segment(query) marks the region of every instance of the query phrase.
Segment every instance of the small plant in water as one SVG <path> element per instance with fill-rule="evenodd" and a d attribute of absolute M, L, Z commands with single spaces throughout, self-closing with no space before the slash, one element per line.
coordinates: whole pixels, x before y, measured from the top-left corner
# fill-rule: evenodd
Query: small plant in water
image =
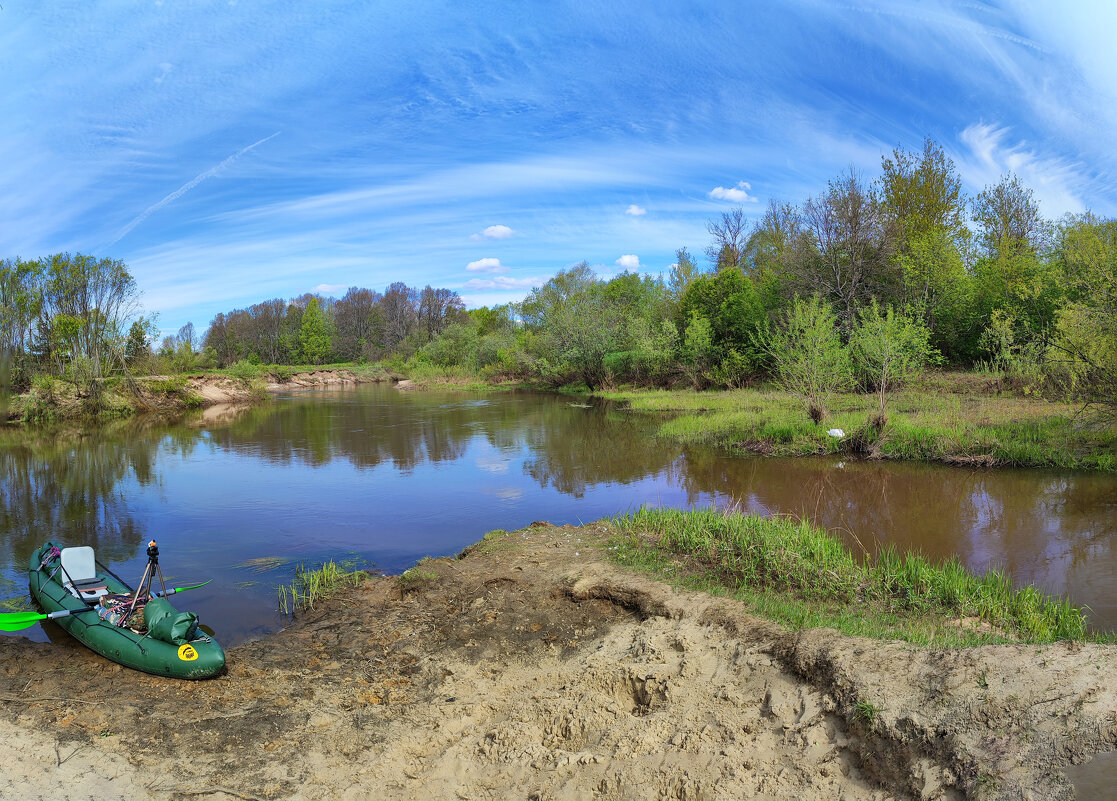
<path fill-rule="evenodd" d="M 358 569 L 346 569 L 349 565 L 341 566 L 331 560 L 313 571 L 301 564 L 296 567 L 294 579 L 290 585 L 282 585 L 277 588 L 279 610 L 285 615 L 292 615 L 298 611 L 314 607 L 315 603 L 329 596 L 344 586 L 355 586 L 370 574 L 366 571 Z"/>

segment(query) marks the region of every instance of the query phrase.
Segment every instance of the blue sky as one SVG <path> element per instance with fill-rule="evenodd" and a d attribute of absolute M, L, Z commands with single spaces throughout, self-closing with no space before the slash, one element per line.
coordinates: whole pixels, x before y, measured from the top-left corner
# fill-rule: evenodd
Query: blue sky
<path fill-rule="evenodd" d="M 629 267 L 651 274 L 665 273 L 682 245 L 698 255 L 707 244 L 706 221 L 739 204 L 756 217 L 770 198 L 801 202 L 851 165 L 875 178 L 882 156 L 898 145 L 915 150 L 930 135 L 953 157 L 971 195 L 1012 169 L 1034 190 L 1048 217 L 1086 210 L 1117 215 L 1117 101 L 1117 2 L 832 2 L 452 2 L 81 2 L 2 0 L 0 27 L 0 258 L 76 251 L 125 260 L 166 333 L 191 320 L 202 331 L 217 312 L 311 291 L 339 296 L 351 285 L 380 289 L 395 280 L 453 288 L 472 306 L 515 300 L 559 270 L 585 258 L 604 276 Z"/>

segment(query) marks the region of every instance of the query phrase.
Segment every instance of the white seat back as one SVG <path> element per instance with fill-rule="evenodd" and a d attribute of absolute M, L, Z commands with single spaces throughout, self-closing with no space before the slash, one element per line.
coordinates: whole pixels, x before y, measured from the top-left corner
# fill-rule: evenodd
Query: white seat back
<path fill-rule="evenodd" d="M 62 549 L 60 558 L 65 580 L 75 582 L 96 577 L 96 567 L 94 549 L 90 546 L 77 546 Z"/>

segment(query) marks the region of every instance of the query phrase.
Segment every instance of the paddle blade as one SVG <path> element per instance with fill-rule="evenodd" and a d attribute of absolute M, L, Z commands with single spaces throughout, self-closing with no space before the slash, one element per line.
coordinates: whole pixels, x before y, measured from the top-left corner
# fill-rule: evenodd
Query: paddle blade
<path fill-rule="evenodd" d="M 42 620 L 46 619 L 48 615 L 28 612 L 26 613 L 6 613 L 0 614 L 0 631 L 19 631 L 30 627 Z"/>
<path fill-rule="evenodd" d="M 156 593 L 156 597 L 163 597 L 177 593 L 202 587 L 212 582 L 212 579 L 198 584 L 174 588 L 168 590 L 164 593 L 162 592 Z"/>

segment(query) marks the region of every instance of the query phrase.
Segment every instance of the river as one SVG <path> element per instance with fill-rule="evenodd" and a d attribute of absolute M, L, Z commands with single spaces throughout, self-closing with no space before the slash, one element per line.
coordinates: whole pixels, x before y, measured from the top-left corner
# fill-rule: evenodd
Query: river
<path fill-rule="evenodd" d="M 296 565 L 346 560 L 389 573 L 399 573 L 425 556 L 453 555 L 494 528 L 513 530 L 540 519 L 559 524 L 584 522 L 638 508 L 641 504 L 734 507 L 753 513 L 802 515 L 839 533 L 857 553 L 873 554 L 885 542 L 938 559 L 956 555 L 973 570 L 1003 567 L 1018 585 L 1030 583 L 1089 607 L 1092 628 L 1117 630 L 1117 476 L 1042 470 L 965 470 L 934 465 L 828 459 L 782 459 L 728 455 L 666 443 L 653 437 L 657 421 L 604 403 L 536 393 L 401 392 L 386 384 L 288 394 L 219 423 L 199 414 L 173 424 L 142 418 L 91 429 L 11 429 L 0 432 L 0 595 L 14 605 L 25 596 L 27 558 L 42 541 L 94 545 L 99 560 L 134 585 L 143 573 L 147 540 L 157 539 L 168 587 L 214 579 L 211 585 L 174 598 L 177 606 L 194 610 L 227 646 L 282 628 L 275 587 L 291 581 Z M 51 626 L 20 632 L 41 641 L 55 633 Z"/>

